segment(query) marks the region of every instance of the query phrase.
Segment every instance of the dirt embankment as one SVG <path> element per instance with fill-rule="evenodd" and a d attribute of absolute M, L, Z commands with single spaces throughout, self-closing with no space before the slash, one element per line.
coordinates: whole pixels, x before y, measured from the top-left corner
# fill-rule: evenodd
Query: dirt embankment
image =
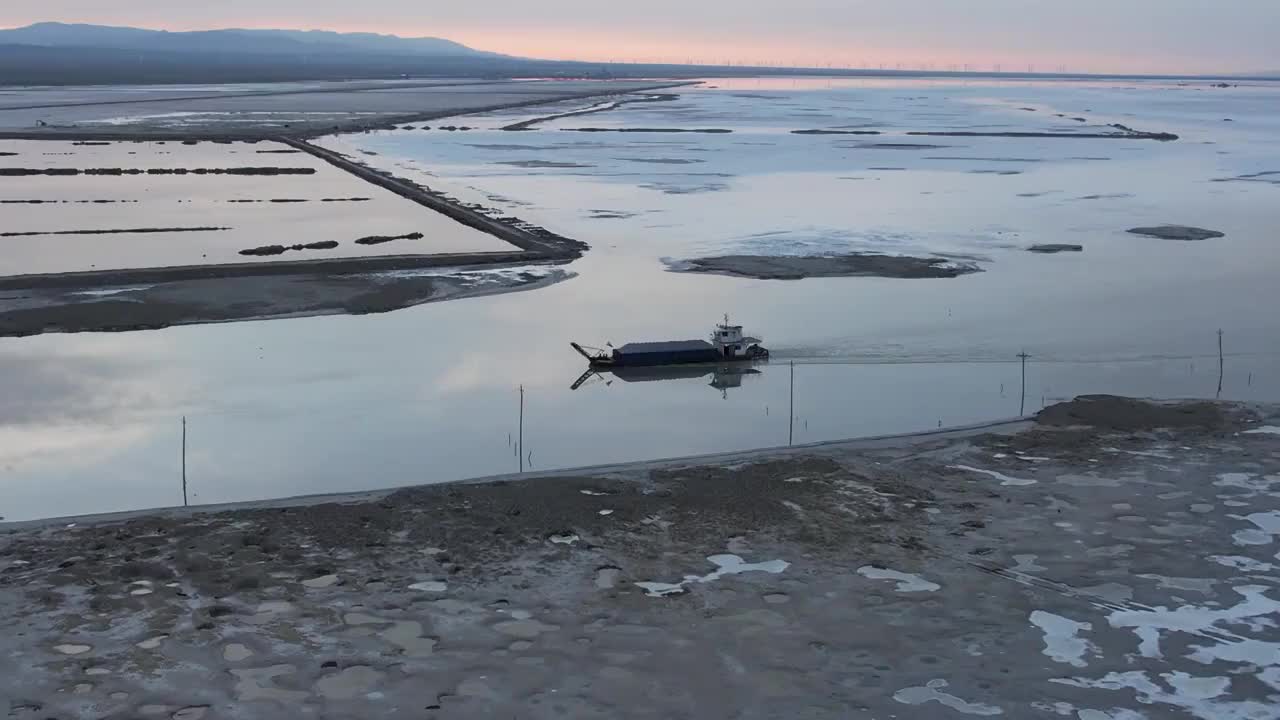
<path fill-rule="evenodd" d="M 19 337 L 51 332 L 117 332 L 216 322 L 337 314 L 359 314 L 387 312 L 424 303 L 537 288 L 568 278 L 571 274 L 559 269 L 514 274 L 473 272 L 461 275 L 442 270 L 440 275 L 420 276 L 376 275 L 381 271 L 395 270 L 398 263 L 411 269 L 421 266 L 412 258 L 387 257 L 349 260 L 280 262 L 295 266 L 293 274 L 275 274 L 267 263 L 255 263 L 247 268 L 262 275 L 235 273 L 173 280 L 162 268 L 149 278 L 144 271 L 134 271 L 137 287 L 119 286 L 106 296 L 79 292 L 77 286 L 22 290 L 22 299 L 8 302 L 0 312 L 0 337 Z M 300 247 L 268 246 L 254 249 L 252 255 L 272 256 Z M 296 272 L 301 267 L 311 267 L 309 275 Z M 524 264 L 517 256 L 507 261 Z M 346 266 L 348 273 L 337 271 Z"/>

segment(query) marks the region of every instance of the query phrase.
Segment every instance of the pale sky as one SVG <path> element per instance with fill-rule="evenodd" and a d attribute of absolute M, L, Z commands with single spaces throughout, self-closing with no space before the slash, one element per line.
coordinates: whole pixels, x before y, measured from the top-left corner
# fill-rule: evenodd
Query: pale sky
<path fill-rule="evenodd" d="M 1280 0 L 650 0 L 641 3 L 598 0 L 215 0 L 208 2 L 161 0 L 0 0 L 0 26 L 16 26 L 45 20 L 130 25 L 177 30 L 231 27 L 326 29 L 445 37 L 481 49 L 540 58 L 589 60 L 758 63 L 917 68 L 962 66 L 1044 71 L 1190 73 L 1280 71 Z"/>

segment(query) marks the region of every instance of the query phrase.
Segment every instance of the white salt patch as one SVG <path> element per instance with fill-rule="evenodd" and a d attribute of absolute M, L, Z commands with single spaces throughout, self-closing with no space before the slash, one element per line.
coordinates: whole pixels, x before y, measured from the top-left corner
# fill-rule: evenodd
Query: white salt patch
<path fill-rule="evenodd" d="M 688 575 L 678 584 L 650 582 L 641 582 L 635 584 L 645 590 L 648 596 L 655 597 L 680 593 L 686 591 L 686 585 L 693 583 L 708 583 L 725 576 L 751 572 L 764 572 L 778 575 L 783 572 L 791 565 L 787 561 L 775 560 L 756 563 L 747 563 L 740 556 L 731 554 L 707 556 L 708 561 L 717 566 L 716 570 L 702 577 Z"/>
<path fill-rule="evenodd" d="M 932 508 L 925 508 L 924 511 L 926 513 L 932 515 L 940 514 L 942 509 L 930 507 Z"/>
<path fill-rule="evenodd" d="M 1151 658 L 1162 658 L 1163 656 L 1159 645 L 1160 635 L 1158 629 L 1151 627 L 1144 626 L 1133 629 L 1140 640 L 1138 649 L 1140 654 L 1144 657 Z"/>
<path fill-rule="evenodd" d="M 782 481 L 788 483 L 798 483 L 805 482 L 807 478 L 803 477 L 794 477 L 790 478 L 787 478 Z"/>
<path fill-rule="evenodd" d="M 309 588 L 324 588 L 329 587 L 336 583 L 339 579 L 337 575 L 330 574 L 302 581 L 302 585 Z"/>
<path fill-rule="evenodd" d="M 1225 473 L 1217 475 L 1218 479 L 1213 485 L 1223 487 L 1234 487 L 1247 490 L 1253 493 L 1271 493 L 1274 485 L 1280 477 L 1270 476 L 1259 478 L 1252 474 L 1242 473 Z"/>
<path fill-rule="evenodd" d="M 669 595 L 684 593 L 686 589 L 683 583 L 678 584 L 674 584 L 654 582 L 637 582 L 636 585 L 645 590 L 647 595 L 651 597 L 661 597 Z"/>
<path fill-rule="evenodd" d="M 155 649 L 159 647 L 163 640 L 167 638 L 167 635 L 160 635 L 137 643 L 137 647 L 144 649 Z"/>
<path fill-rule="evenodd" d="M 1002 459 L 1008 457 L 1007 454 L 1003 453 L 996 453 L 991 457 L 998 459 Z"/>
<path fill-rule="evenodd" d="M 1104 452 L 1115 453 L 1120 453 L 1143 457 L 1149 457 L 1163 459 L 1171 459 L 1174 457 L 1166 452 L 1152 451 L 1144 451 L 1124 450 L 1112 447 L 1104 448 Z"/>
<path fill-rule="evenodd" d="M 1218 564 L 1247 572 L 1256 573 L 1266 573 L 1274 571 L 1280 568 L 1270 563 L 1263 562 L 1250 558 L 1242 556 L 1232 556 L 1214 555 L 1208 557 L 1209 560 Z"/>
<path fill-rule="evenodd" d="M 1280 534 L 1280 512 L 1276 511 L 1254 513 L 1237 519 L 1243 519 L 1254 524 L 1263 532 L 1272 535 Z"/>
<path fill-rule="evenodd" d="M 1190 659 L 1207 664 L 1222 661 L 1252 665 L 1263 669 L 1280 666 L 1280 643 L 1242 637 L 1226 626 L 1245 624 L 1256 630 L 1270 626 L 1270 616 L 1280 611 L 1280 602 L 1265 596 L 1268 586 L 1248 585 L 1233 588 L 1244 600 L 1229 608 L 1187 605 L 1172 610 L 1162 607 L 1114 612 L 1107 618 L 1111 626 L 1132 628 L 1140 641 L 1140 650 L 1145 655 L 1158 652 L 1161 631 L 1187 633 L 1207 641 L 1205 645 L 1193 645 Z M 1206 718 L 1235 718 L 1253 720 L 1257 718 L 1280 718 L 1280 714 L 1251 715 L 1250 703 L 1220 702 L 1204 705 L 1202 697 L 1191 697 L 1193 687 L 1200 687 L 1194 678 L 1180 677 L 1173 693 L 1166 693 L 1140 673 L 1113 674 L 1098 681 L 1078 679 L 1077 687 L 1107 687 L 1111 689 L 1130 687 L 1161 702 L 1185 708 L 1193 715 Z"/>
<path fill-rule="evenodd" d="M 93 296 L 107 296 L 129 292 L 146 290 L 155 286 L 150 285 L 141 285 L 143 286 L 126 287 L 103 289 L 77 291 L 68 294 L 74 295 Z"/>
<path fill-rule="evenodd" d="M 1038 556 L 1034 554 L 1013 555 L 1016 565 L 1011 570 L 1018 572 L 1035 572 L 1047 569 L 1035 562 Z"/>
<path fill-rule="evenodd" d="M 1041 462 L 1050 461 L 1052 458 L 1045 457 L 1031 456 L 1021 455 L 1017 455 L 1017 458 L 1021 460 L 1033 462 Z"/>
<path fill-rule="evenodd" d="M 1052 704 L 1037 701 L 1031 704 L 1033 708 L 1046 712 L 1052 712 L 1061 716 L 1071 716 L 1075 711 L 1074 706 L 1069 703 L 1063 702 L 1056 702 Z"/>
<path fill-rule="evenodd" d="M 596 491 L 588 489 L 583 489 L 579 491 L 581 494 L 591 496 L 608 496 L 610 493 Z"/>
<path fill-rule="evenodd" d="M 572 545 L 580 539 L 578 535 L 574 534 L 567 534 L 565 535 L 554 535 L 549 537 L 549 541 L 554 544 Z"/>
<path fill-rule="evenodd" d="M 1249 503 L 1239 501 L 1231 500 L 1226 500 L 1222 503 L 1228 507 L 1248 507 Z"/>
<path fill-rule="evenodd" d="M 1240 641 L 1207 646 L 1192 646 L 1194 651 L 1188 658 L 1206 664 L 1211 664 L 1216 661 L 1234 662 L 1264 667 L 1270 666 L 1274 669 L 1280 666 L 1280 643 L 1251 639 L 1245 639 Z"/>
<path fill-rule="evenodd" d="M 1086 640 L 1076 637 L 1077 632 L 1092 630 L 1092 624 L 1076 622 L 1054 614 L 1038 610 L 1031 613 L 1030 621 L 1044 632 L 1045 649 L 1043 653 L 1055 661 L 1069 664 L 1078 667 L 1086 667 L 1087 663 L 1083 659 L 1086 652 L 1097 650 L 1093 644 Z"/>
<path fill-rule="evenodd" d="M 897 592 L 932 592 L 941 589 L 940 585 L 926 580 L 917 575 L 867 565 L 858 569 L 857 573 L 870 579 L 877 580 L 893 580 L 899 582 L 895 588 Z"/>
<path fill-rule="evenodd" d="M 893 697 L 898 702 L 911 705 L 920 705 L 932 702 L 936 702 L 964 714 L 984 716 L 1001 715 L 1004 711 L 999 707 L 977 703 L 972 703 L 965 701 L 958 697 L 940 691 L 940 689 L 948 687 L 948 681 L 941 679 L 934 679 L 927 682 L 925 686 L 910 687 L 897 691 Z"/>
<path fill-rule="evenodd" d="M 1143 671 L 1113 672 L 1099 679 L 1079 678 L 1051 678 L 1051 682 L 1082 688 L 1135 691 L 1139 702 L 1146 705 L 1158 703 L 1180 708 L 1189 715 L 1206 720 L 1273 720 L 1280 716 L 1280 710 L 1274 703 L 1251 700 L 1236 701 L 1220 699 L 1230 686 L 1231 680 L 1225 677 L 1210 677 L 1200 678 L 1176 671 L 1159 675 L 1173 691 L 1167 691 Z"/>
<path fill-rule="evenodd" d="M 782 560 L 774 560 L 757 563 L 747 563 L 739 556 L 731 554 L 712 555 L 707 558 L 711 563 L 718 566 L 717 570 L 697 580 L 702 583 L 711 582 L 724 576 L 752 572 L 764 572 L 772 574 L 780 574 L 791 564 Z"/>
<path fill-rule="evenodd" d="M 603 516 L 607 516 L 611 515 L 615 512 L 609 509 L 606 509 L 598 511 L 598 515 Z"/>
<path fill-rule="evenodd" d="M 1232 536 L 1234 541 L 1237 545 L 1248 546 L 1266 545 L 1272 543 L 1272 536 L 1259 530 L 1250 529 L 1246 529 L 1235 532 Z"/>
<path fill-rule="evenodd" d="M 445 592 L 447 588 L 447 583 L 440 581 L 425 581 L 410 585 L 408 589 L 423 592 Z"/>
<path fill-rule="evenodd" d="M 1274 426 L 1264 426 L 1246 431 L 1242 434 L 1269 434 L 1280 435 L 1280 427 Z"/>
<path fill-rule="evenodd" d="M 992 477 L 1001 481 L 1001 485 L 1008 486 L 1022 486 L 1036 484 L 1038 481 L 1031 479 L 1023 479 L 1011 477 L 998 472 L 960 465 L 952 465 L 951 468 L 987 475 Z"/>
<path fill-rule="evenodd" d="M 229 662 L 240 662 L 252 656 L 255 653 L 245 645 L 237 643 L 228 644 L 224 649 L 223 654 L 224 659 Z"/>
<path fill-rule="evenodd" d="M 111 672 L 108 668 L 102 667 L 93 667 L 86 669 L 85 674 L 93 676 L 107 675 Z"/>
<path fill-rule="evenodd" d="M 143 587 L 132 590 L 129 595 L 136 596 L 143 596 L 151 594 L 154 592 L 151 588 Z"/>
<path fill-rule="evenodd" d="M 62 654 L 69 655 L 79 655 L 91 651 L 93 646 L 76 644 L 60 644 L 53 647 L 54 650 Z"/>

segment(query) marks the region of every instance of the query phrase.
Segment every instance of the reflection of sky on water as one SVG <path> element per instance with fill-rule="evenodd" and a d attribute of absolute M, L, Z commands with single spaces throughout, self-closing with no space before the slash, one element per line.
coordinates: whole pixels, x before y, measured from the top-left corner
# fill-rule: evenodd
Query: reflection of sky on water
<path fill-rule="evenodd" d="M 761 131 L 671 140 L 644 135 L 583 139 L 561 131 L 367 134 L 346 140 L 380 152 L 379 161 L 415 165 L 430 184 L 592 243 L 574 279 L 539 291 L 430 305 L 385 315 L 228 324 L 119 335 L 45 336 L 0 342 L 0 368 L 13 395 L 0 410 L 0 515 L 16 518 L 172 504 L 180 500 L 180 417 L 189 418 L 188 471 L 196 503 L 394 486 L 514 471 L 518 384 L 527 389 L 525 440 L 534 470 L 786 444 L 789 360 L 796 360 L 796 440 L 802 442 L 929 429 L 1017 415 L 1020 349 L 1035 355 L 1028 369 L 1027 408 L 1086 392 L 1213 397 L 1217 387 L 1216 328 L 1225 329 L 1228 358 L 1223 397 L 1280 400 L 1273 185 L 1208 182 L 1214 177 L 1280 168 L 1280 149 L 1253 112 L 1255 89 L 1217 95 L 1239 122 L 1226 131 L 1152 94 L 1181 91 L 1042 86 L 960 88 L 966 97 L 1000 95 L 1026 106 L 1092 109 L 1114 119 L 1149 103 L 1170 115 L 1169 124 L 1132 121 L 1133 126 L 1189 132 L 1186 142 L 1166 144 L 1126 141 L 965 139 L 962 147 L 926 151 L 847 148 L 863 141 Z M 765 338 L 775 362 L 723 394 L 704 377 L 655 382 L 594 382 L 570 392 L 584 365 L 566 343 L 702 337 L 725 311 Z M 666 273 L 660 258 L 798 247 L 980 255 L 986 272 L 952 280 L 826 279 L 780 282 Z M 1174 243 L 1126 235 L 1128 226 L 1178 221 L 1225 231 L 1222 241 Z M 779 104 L 734 98 L 739 126 L 791 127 Z M 671 195 L 642 187 L 657 182 L 699 182 L 684 171 L 723 173 L 727 190 Z M 1008 164 L 925 159 L 939 156 L 1044 158 L 1015 176 L 974 175 L 969 170 Z M 667 103 L 559 122 L 656 124 Z M 595 170 L 511 168 L 492 161 L 541 157 L 595 165 Z M 926 92 L 869 86 L 868 112 Z M 1085 253 L 1039 257 L 1020 248 L 1049 241 L 1081 243 Z M 641 164 L 629 158 L 707 158 L 697 165 Z M 1021 111 L 985 102 L 986 122 Z M 808 107 L 823 102 L 820 88 L 786 103 Z M 680 103 L 718 103 L 717 91 L 700 91 Z M 470 147 L 506 144 L 552 148 L 548 152 Z M 859 364 L 811 365 L 812 359 L 846 359 Z M 906 171 L 869 171 L 890 164 Z"/>

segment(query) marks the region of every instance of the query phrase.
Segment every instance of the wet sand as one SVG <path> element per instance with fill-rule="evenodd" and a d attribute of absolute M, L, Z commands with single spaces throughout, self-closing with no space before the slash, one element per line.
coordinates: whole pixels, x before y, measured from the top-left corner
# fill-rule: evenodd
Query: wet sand
<path fill-rule="evenodd" d="M 1270 702 L 1280 636 L 1267 618 L 1280 604 L 1272 582 L 1280 445 L 1280 407 L 1229 404 L 1153 405 L 1103 396 L 1049 409 L 1043 420 L 967 431 L 630 465 L 366 494 L 29 523 L 0 536 L 0 617 L 17 631 L 0 639 L 9 666 L 0 676 L 0 694 L 17 717 L 100 715 L 273 718 L 284 712 L 390 717 L 937 717 L 944 713 L 1022 718 L 1152 716 L 1239 717 Z"/>

